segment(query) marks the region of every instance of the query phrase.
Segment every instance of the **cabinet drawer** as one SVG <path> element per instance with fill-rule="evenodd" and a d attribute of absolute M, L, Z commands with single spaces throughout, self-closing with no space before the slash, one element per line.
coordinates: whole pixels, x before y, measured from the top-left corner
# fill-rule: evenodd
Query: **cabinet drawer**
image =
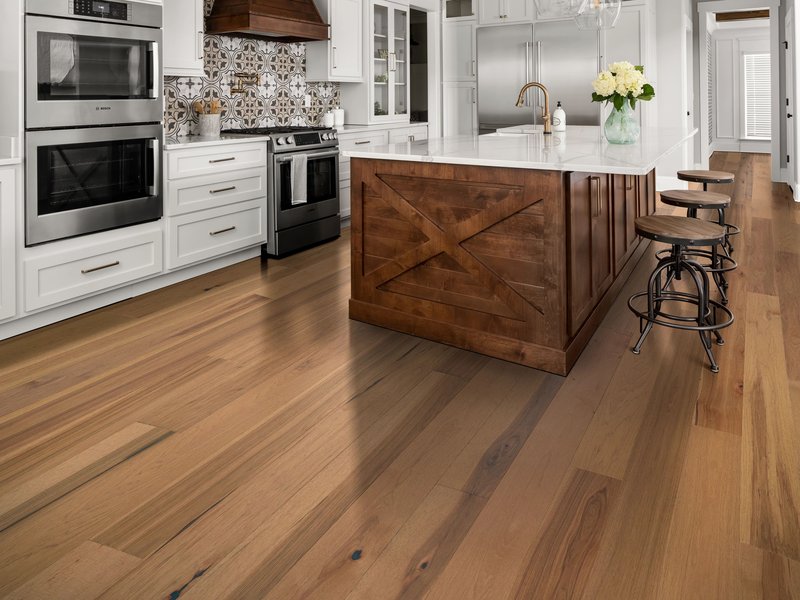
<path fill-rule="evenodd" d="M 166 151 L 167 163 L 167 181 L 186 177 L 192 177 L 259 167 L 266 168 L 266 142 L 224 145 L 192 149 Z"/>
<path fill-rule="evenodd" d="M 168 239 L 168 254 L 167 265 L 169 269 L 185 266 L 202 260 L 206 260 L 261 243 L 266 243 L 266 200 L 256 200 L 229 206 L 173 217 L 167 219 Z"/>
<path fill-rule="evenodd" d="M 413 127 L 391 130 L 389 131 L 389 143 L 399 143 L 424 140 L 428 139 L 428 130 L 427 126 L 419 126 Z"/>
<path fill-rule="evenodd" d="M 107 234 L 101 234 L 108 239 L 64 250 L 65 246 L 73 245 L 72 240 L 59 245 L 61 250 L 24 260 L 25 310 L 32 311 L 99 292 L 149 276 L 160 273 L 163 267 L 162 244 L 162 233 L 160 227 L 126 236 L 116 229 L 113 239 Z"/>
<path fill-rule="evenodd" d="M 367 147 L 384 145 L 388 143 L 388 135 L 386 131 L 380 131 L 371 133 L 367 132 L 352 137 L 348 136 L 339 136 L 340 150 L 344 151 Z"/>
<path fill-rule="evenodd" d="M 257 169 L 202 176 L 188 179 L 181 179 L 167 182 L 167 216 L 173 216 L 213 208 L 266 197 L 267 191 L 267 175 L 266 168 L 262 167 Z"/>

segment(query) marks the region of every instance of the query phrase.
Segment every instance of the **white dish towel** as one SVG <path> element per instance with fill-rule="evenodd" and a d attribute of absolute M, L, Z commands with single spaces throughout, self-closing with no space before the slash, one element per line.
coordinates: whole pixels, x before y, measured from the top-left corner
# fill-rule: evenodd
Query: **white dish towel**
<path fill-rule="evenodd" d="M 292 188 L 291 203 L 293 206 L 307 203 L 307 168 L 308 158 L 306 154 L 297 154 L 292 156 L 291 163 L 291 184 Z"/>

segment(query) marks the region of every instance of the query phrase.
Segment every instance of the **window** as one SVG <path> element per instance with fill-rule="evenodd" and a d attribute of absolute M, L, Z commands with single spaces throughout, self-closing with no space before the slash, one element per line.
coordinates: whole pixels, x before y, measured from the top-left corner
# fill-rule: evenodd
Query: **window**
<path fill-rule="evenodd" d="M 769 53 L 747 53 L 743 55 L 744 65 L 744 110 L 745 138 L 771 139 L 771 66 Z"/>

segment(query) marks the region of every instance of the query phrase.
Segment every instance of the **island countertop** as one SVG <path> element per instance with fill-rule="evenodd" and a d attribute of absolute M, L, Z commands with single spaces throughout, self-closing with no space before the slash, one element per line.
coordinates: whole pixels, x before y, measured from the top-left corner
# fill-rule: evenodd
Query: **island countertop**
<path fill-rule="evenodd" d="M 629 145 L 612 145 L 605 140 L 601 126 L 571 126 L 564 132 L 546 136 L 541 133 L 541 127 L 521 126 L 499 130 L 498 133 L 478 136 L 457 136 L 372 147 L 363 147 L 343 152 L 344 157 L 384 160 L 558 171 L 587 172 L 640 176 L 648 174 L 662 158 L 679 148 L 697 133 L 698 129 L 672 128 L 643 128 L 639 142 Z"/>

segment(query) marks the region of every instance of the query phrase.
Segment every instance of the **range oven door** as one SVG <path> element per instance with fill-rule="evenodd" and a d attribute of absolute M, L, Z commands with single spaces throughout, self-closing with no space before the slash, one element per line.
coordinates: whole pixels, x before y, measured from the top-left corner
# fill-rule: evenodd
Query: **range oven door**
<path fill-rule="evenodd" d="M 159 219 L 164 214 L 160 182 L 161 149 L 163 132 L 160 125 L 132 126 L 28 132 L 26 136 L 26 245 L 30 246 L 50 241 Z"/>
<path fill-rule="evenodd" d="M 26 16 L 26 128 L 73 127 L 127 123 L 153 123 L 162 121 L 162 98 L 160 49 L 162 38 L 161 29 L 34 16 Z"/>
<path fill-rule="evenodd" d="M 275 156 L 273 179 L 275 189 L 274 216 L 277 230 L 281 230 L 339 214 L 339 153 L 338 149 L 307 152 L 307 184 L 306 203 L 292 204 L 292 153 Z"/>

